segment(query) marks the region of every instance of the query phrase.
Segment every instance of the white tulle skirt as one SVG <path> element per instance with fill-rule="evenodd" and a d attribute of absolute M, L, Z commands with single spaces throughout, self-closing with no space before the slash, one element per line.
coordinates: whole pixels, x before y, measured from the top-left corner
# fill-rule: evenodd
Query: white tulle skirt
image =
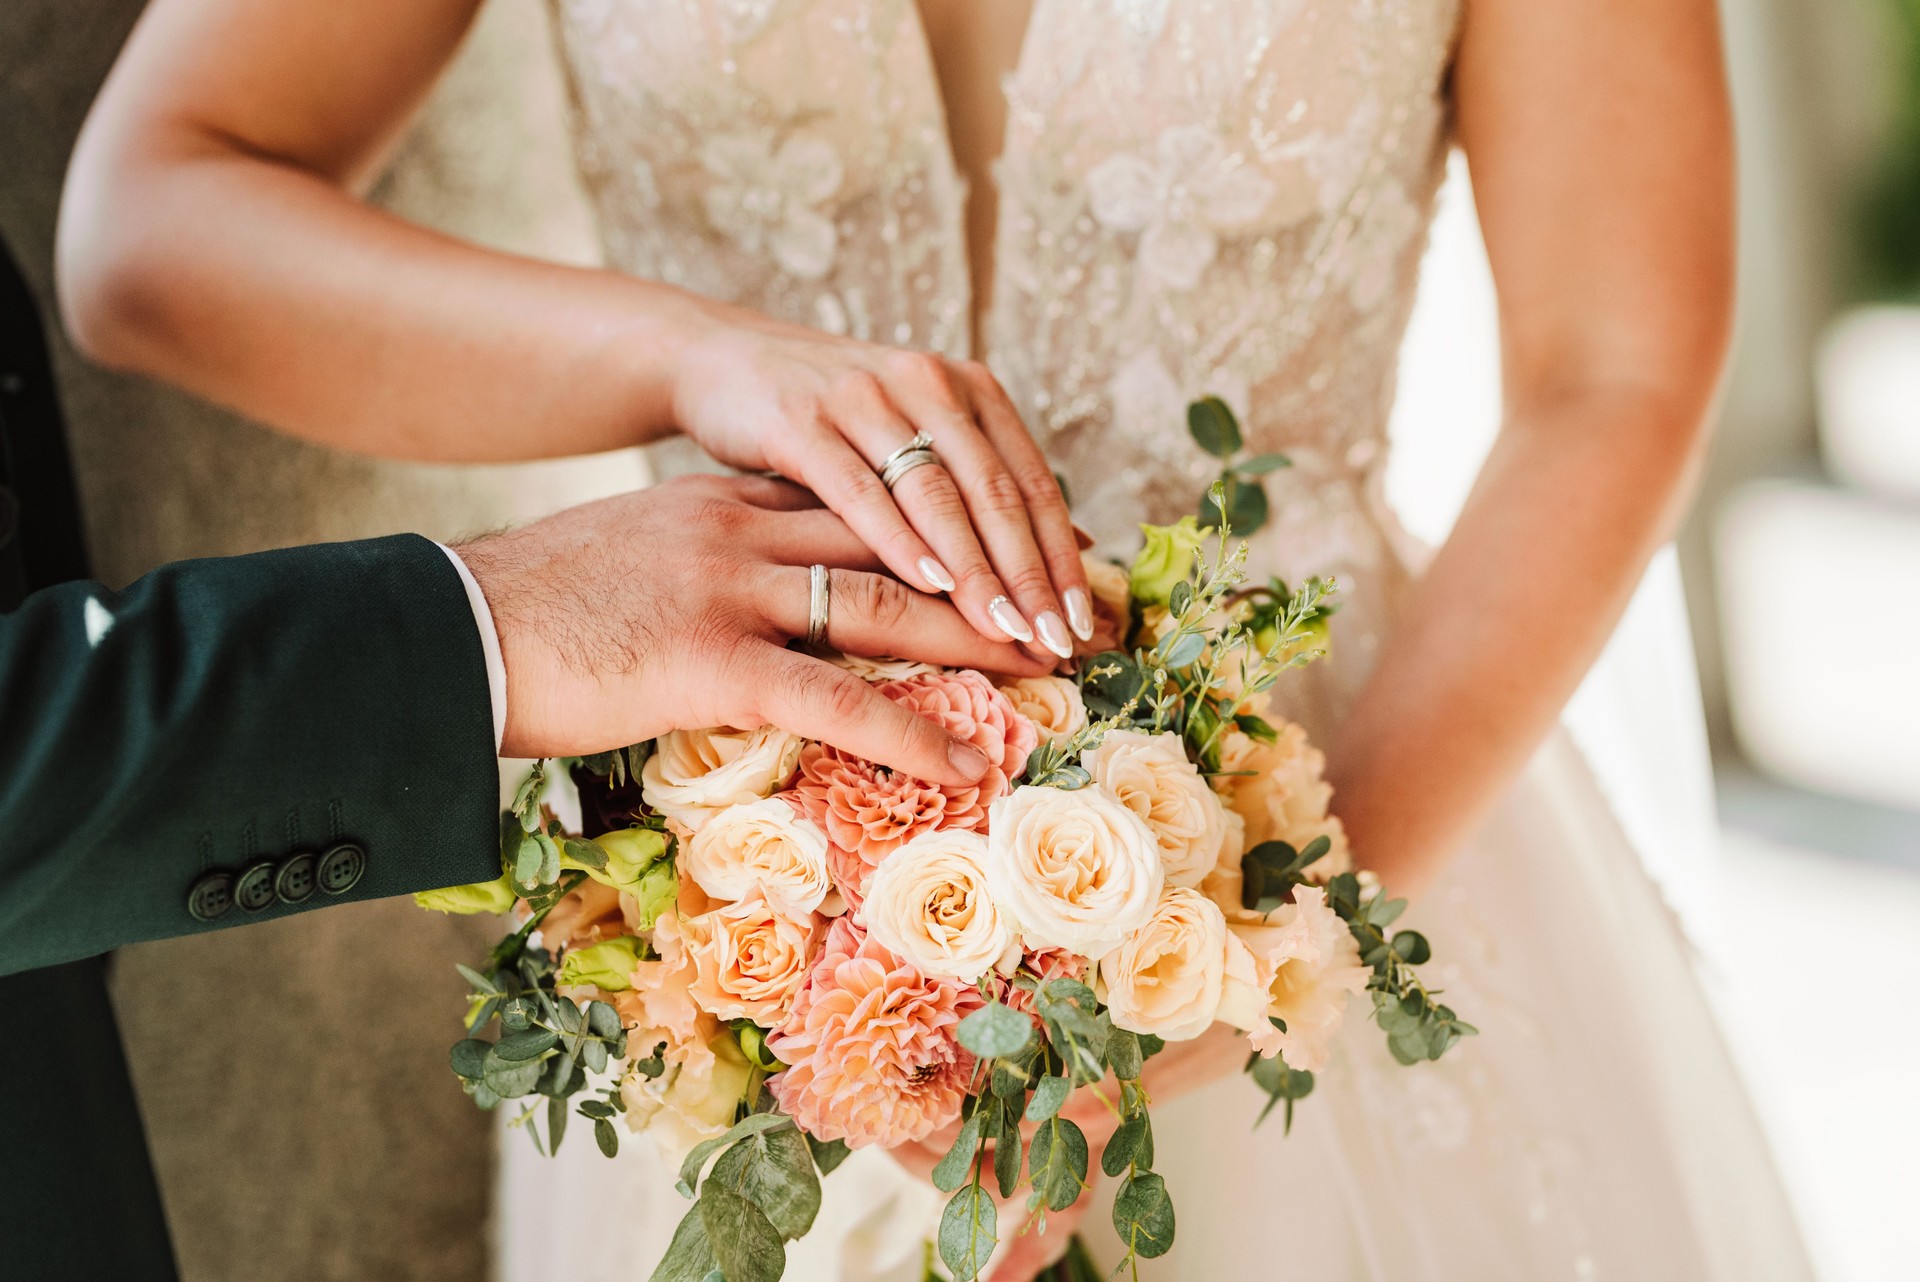
<path fill-rule="evenodd" d="M 1437 1063 L 1401 1068 L 1358 1007 L 1333 1064 L 1285 1137 L 1276 1118 L 1254 1130 L 1262 1098 L 1241 1078 L 1155 1105 L 1157 1161 L 1178 1209 L 1177 1245 L 1165 1259 L 1141 1263 L 1141 1278 L 1313 1282 L 1608 1282 L 1802 1282 L 1814 1276 L 1764 1138 L 1714 1021 L 1696 956 L 1668 899 L 1699 905 L 1711 898 L 1711 800 L 1675 574 L 1667 560 L 1654 573 L 1572 716 L 1582 743 L 1604 766 L 1599 777 L 1567 731 L 1550 739 L 1494 815 L 1408 919 L 1435 940 L 1434 980 L 1480 1032 Z M 500 1282 L 641 1282 L 651 1273 L 686 1205 L 647 1143 L 631 1138 L 613 1163 L 580 1141 L 549 1162 L 517 1134 L 503 1134 L 497 1249 Z M 790 1282 L 920 1281 L 924 1244 L 942 1200 L 878 1153 L 859 1153 L 830 1178 L 815 1233 L 788 1249 Z M 1103 1261 L 1118 1259 L 1102 1185 L 1083 1229 Z"/>

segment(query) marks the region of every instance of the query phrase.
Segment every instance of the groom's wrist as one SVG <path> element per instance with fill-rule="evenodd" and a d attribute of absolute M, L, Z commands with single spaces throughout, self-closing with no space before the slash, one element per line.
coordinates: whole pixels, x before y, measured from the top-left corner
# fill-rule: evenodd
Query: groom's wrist
<path fill-rule="evenodd" d="M 478 581 L 465 561 L 451 548 L 443 544 L 436 544 L 449 558 L 461 578 L 482 644 L 490 698 L 493 735 L 496 753 L 500 750 L 505 733 L 507 701 L 506 675 L 499 635 L 490 606 Z"/>

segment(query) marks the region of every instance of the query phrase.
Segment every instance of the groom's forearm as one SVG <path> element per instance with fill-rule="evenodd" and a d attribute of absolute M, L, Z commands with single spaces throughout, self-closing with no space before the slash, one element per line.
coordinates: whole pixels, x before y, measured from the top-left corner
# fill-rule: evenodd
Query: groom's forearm
<path fill-rule="evenodd" d="M 320 906 L 497 876 L 497 778 L 488 677 L 480 633 L 458 573 L 442 549 L 413 535 L 166 566 L 118 593 L 84 582 L 45 591 L 0 620 L 0 973 L 50 965 L 132 942 L 255 921 Z"/>

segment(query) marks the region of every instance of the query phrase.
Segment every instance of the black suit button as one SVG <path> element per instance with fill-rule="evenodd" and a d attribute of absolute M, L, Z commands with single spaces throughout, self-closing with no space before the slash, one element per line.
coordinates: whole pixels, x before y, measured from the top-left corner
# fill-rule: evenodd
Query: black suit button
<path fill-rule="evenodd" d="M 210 922 L 224 915 L 232 908 L 234 879 L 230 873 L 214 872 L 204 875 L 195 881 L 189 891 L 187 907 L 191 916 L 199 921 Z"/>
<path fill-rule="evenodd" d="M 366 868 L 367 856 L 360 846 L 347 841 L 331 848 L 319 860 L 316 877 L 319 888 L 326 893 L 337 895 L 349 890 L 359 882 Z"/>
<path fill-rule="evenodd" d="M 242 871 L 233 887 L 233 900 L 243 910 L 249 912 L 261 912 L 275 903 L 274 880 L 274 864 L 267 859 L 252 864 Z"/>
<path fill-rule="evenodd" d="M 316 857 L 310 853 L 301 852 L 294 854 L 282 863 L 274 880 L 273 889 L 281 901 L 291 904 L 301 902 L 312 896 L 316 888 Z"/>

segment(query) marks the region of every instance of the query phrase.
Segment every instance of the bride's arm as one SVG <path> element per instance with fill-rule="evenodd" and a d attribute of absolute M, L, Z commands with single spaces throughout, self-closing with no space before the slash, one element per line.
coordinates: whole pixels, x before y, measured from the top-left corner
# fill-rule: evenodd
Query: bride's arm
<path fill-rule="evenodd" d="M 1690 493 L 1728 342 L 1734 271 L 1732 139 L 1714 0 L 1468 0 L 1455 75 L 1458 119 L 1499 298 L 1506 407 L 1504 428 L 1455 529 L 1415 589 L 1409 609 L 1328 757 L 1337 798 L 1358 858 L 1400 891 L 1419 890 L 1525 764 L 1606 640 L 1654 550 L 1671 535 Z"/>
<path fill-rule="evenodd" d="M 378 211 L 356 198 L 466 32 L 479 0 L 155 0 L 142 17 L 82 131 L 63 202 L 58 264 L 63 308 L 76 341 L 98 360 L 165 378 L 294 435 L 359 452 L 403 458 L 490 461 L 607 450 L 683 429 L 734 466 L 775 469 L 817 491 L 904 580 L 928 590 L 946 590 L 983 634 L 1045 641 L 1065 653 L 1063 617 L 1092 626 L 1076 542 L 1054 477 L 998 385 L 980 366 L 820 335 L 650 281 L 518 258 L 461 242 Z M 919 430 L 928 431 L 948 468 L 915 468 L 890 497 L 872 467 Z M 1007 593 L 1025 618 L 990 615 L 989 602 Z"/>

